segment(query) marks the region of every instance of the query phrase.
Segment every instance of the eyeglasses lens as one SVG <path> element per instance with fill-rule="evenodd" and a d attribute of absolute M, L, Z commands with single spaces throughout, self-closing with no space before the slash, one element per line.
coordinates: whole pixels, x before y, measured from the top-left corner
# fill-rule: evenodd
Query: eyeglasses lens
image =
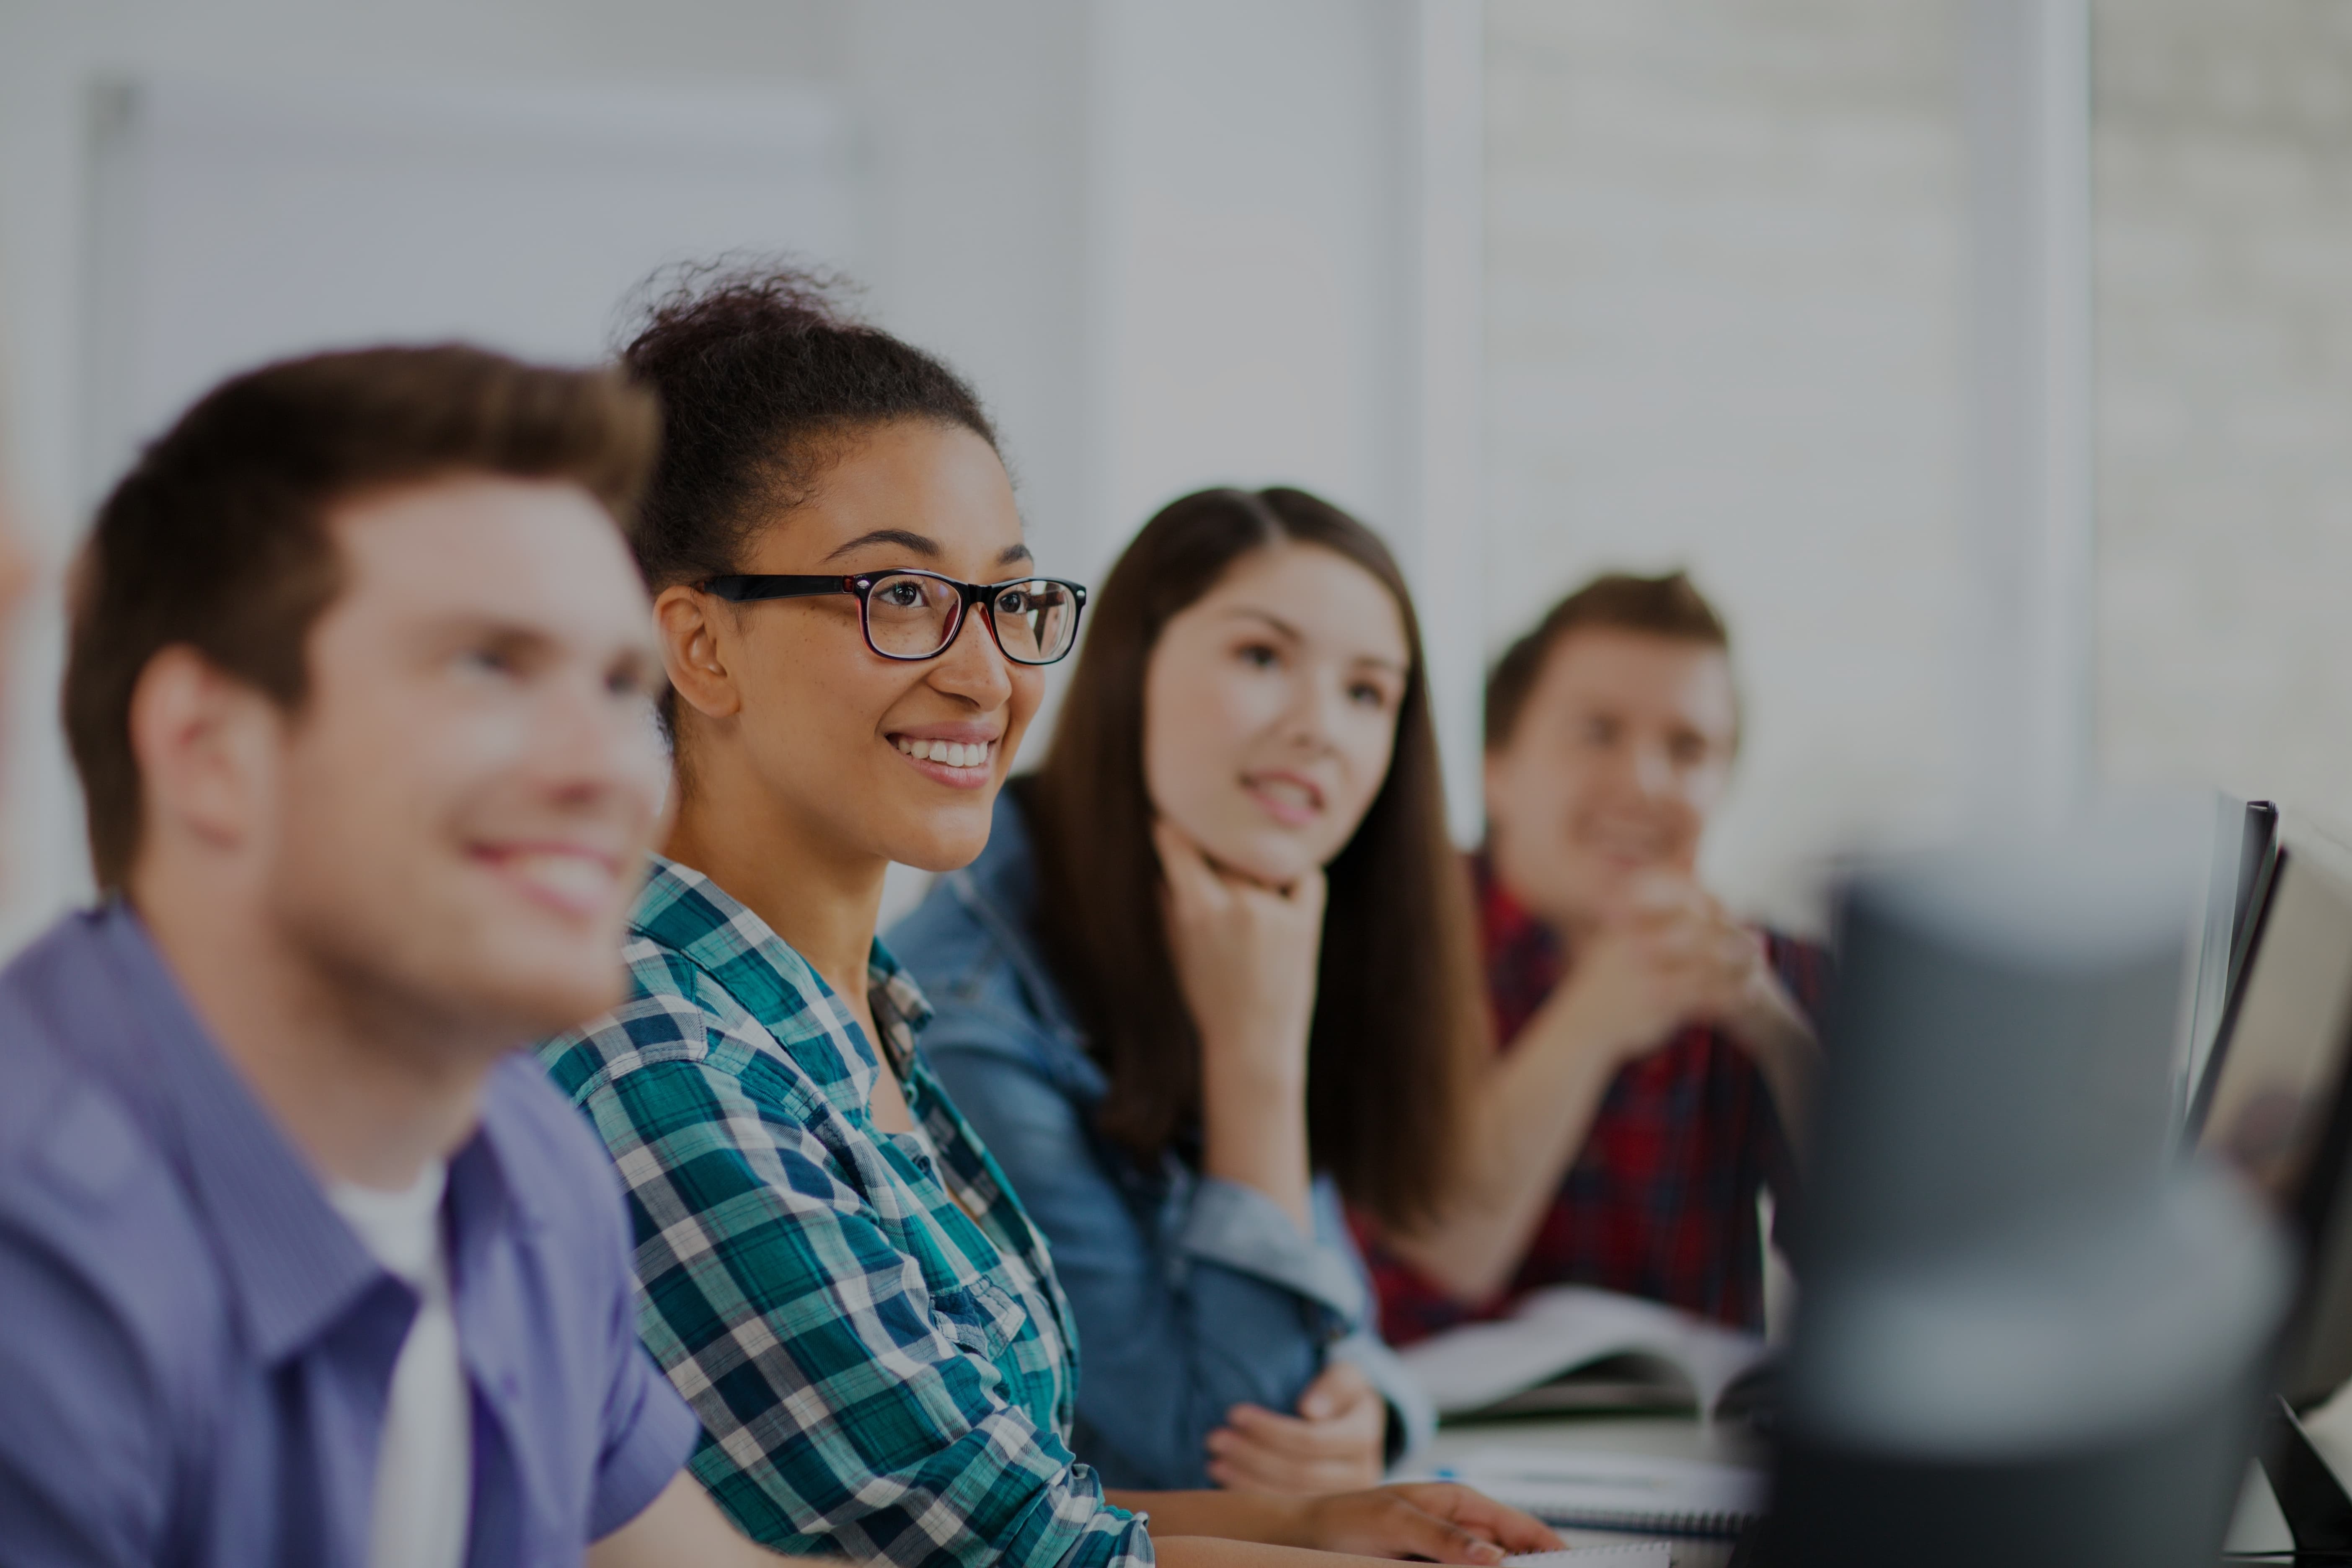
<path fill-rule="evenodd" d="M 955 586 L 940 580 L 908 574 L 893 574 L 877 580 L 866 598 L 866 631 L 876 649 L 887 655 L 906 658 L 927 658 L 945 647 L 955 626 L 961 600 Z"/>
<path fill-rule="evenodd" d="M 1040 664 L 1053 662 L 1068 652 L 1076 623 L 1075 598 L 1065 585 L 1047 580 L 1032 580 L 1003 586 L 995 598 L 995 626 L 1000 645 L 1007 657 L 1022 663 Z"/>

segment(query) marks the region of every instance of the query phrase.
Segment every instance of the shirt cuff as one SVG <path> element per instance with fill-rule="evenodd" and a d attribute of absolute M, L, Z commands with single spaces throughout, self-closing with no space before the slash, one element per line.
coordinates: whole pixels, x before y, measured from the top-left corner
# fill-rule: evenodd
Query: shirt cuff
<path fill-rule="evenodd" d="M 701 1432 L 700 1421 L 666 1377 L 654 1368 L 648 1356 L 645 1364 L 644 1398 L 625 1438 L 604 1454 L 590 1513 L 590 1540 L 600 1540 L 625 1526 L 649 1506 L 681 1471 Z"/>
<path fill-rule="evenodd" d="M 1329 1356 L 1349 1362 L 1362 1371 L 1389 1405 L 1391 1419 L 1386 1462 L 1392 1467 L 1413 1457 L 1435 1433 L 1436 1413 L 1433 1401 L 1394 1351 L 1369 1330 L 1360 1330 L 1331 1346 Z"/>
<path fill-rule="evenodd" d="M 1362 1282 L 1345 1256 L 1307 1237 L 1278 1203 L 1254 1188 L 1215 1177 L 1203 1177 L 1195 1187 L 1177 1247 L 1189 1257 L 1256 1277 L 1325 1306 L 1352 1330 L 1362 1323 L 1366 1302 Z"/>

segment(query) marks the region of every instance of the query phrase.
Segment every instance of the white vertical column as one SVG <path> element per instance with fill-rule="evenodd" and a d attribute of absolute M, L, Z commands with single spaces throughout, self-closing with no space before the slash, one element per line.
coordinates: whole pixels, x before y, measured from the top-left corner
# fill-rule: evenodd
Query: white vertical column
<path fill-rule="evenodd" d="M 1419 606 L 1454 834 L 1463 843 L 1474 842 L 1483 830 L 1481 689 L 1486 636 L 1483 467 L 1484 0 L 1411 0 L 1408 66 L 1412 73 L 1412 176 L 1405 216 L 1412 339 L 1403 448 L 1408 455 L 1403 494 L 1414 531 L 1408 561 Z"/>
<path fill-rule="evenodd" d="M 2061 818 L 2090 786 L 2093 764 L 2094 534 L 2092 477 L 2088 0 L 1966 0 L 1964 10 L 1969 286 L 1966 529 L 1974 604 L 1963 647 L 1962 687 L 1971 710 L 1972 796 L 1985 816 Z"/>

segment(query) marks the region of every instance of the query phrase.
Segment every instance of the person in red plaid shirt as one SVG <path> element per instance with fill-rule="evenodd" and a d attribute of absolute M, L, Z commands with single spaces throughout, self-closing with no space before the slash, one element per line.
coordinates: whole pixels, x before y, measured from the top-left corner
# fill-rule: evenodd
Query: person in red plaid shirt
<path fill-rule="evenodd" d="M 1388 1339 L 1402 1344 L 1465 1321 L 1499 1315 L 1523 1292 L 1549 1284 L 1583 1283 L 1655 1300 L 1745 1329 L 1764 1326 L 1759 1189 L 1788 1194 L 1817 1055 L 1814 1020 L 1828 975 L 1820 949 L 1738 923 L 1695 878 L 1700 838 L 1727 782 L 1739 732 L 1726 626 L 1685 574 L 1662 577 L 1601 576 L 1560 602 L 1498 662 L 1486 689 L 1485 777 L 1489 841 L 1472 859 L 1497 1053 L 1471 1098 L 1475 1152 L 1442 1215 L 1419 1232 L 1364 1235 Z"/>

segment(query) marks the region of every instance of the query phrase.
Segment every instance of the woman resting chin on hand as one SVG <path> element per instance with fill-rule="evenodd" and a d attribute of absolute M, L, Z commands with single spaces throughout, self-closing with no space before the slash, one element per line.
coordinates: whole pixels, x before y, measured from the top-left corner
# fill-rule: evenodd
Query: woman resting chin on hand
<path fill-rule="evenodd" d="M 1144 527 L 1104 584 L 1043 770 L 1006 792 L 980 860 L 943 879 L 889 940 L 940 999 L 925 1052 L 1000 1161 L 1051 1246 L 1086 1352 L 1075 1447 L 1113 1484 L 1315 1494 L 1371 1485 L 1427 1415 L 1370 1324 L 1370 1303 L 1340 1200 L 1402 1218 L 1424 1210 L 1449 1161 L 1456 1055 L 1481 1028 L 1464 879 L 1448 844 L 1416 628 L 1402 576 L 1373 533 L 1339 510 L 1298 490 L 1209 490 L 1174 501 Z"/>
<path fill-rule="evenodd" d="M 667 420 L 661 465 L 631 537 L 655 597 L 670 684 L 677 819 L 635 910 L 625 948 L 632 997 L 613 1014 L 541 1046 L 541 1059 L 602 1134 L 631 1194 L 646 1345 L 696 1409 L 708 1436 L 691 1468 L 740 1531 L 785 1552 L 936 1568 L 1146 1568 L 1155 1556 L 1174 1568 L 1309 1568 L 1298 1547 L 1478 1564 L 1557 1542 L 1539 1523 L 1457 1486 L 1385 1487 L 1308 1499 L 1204 1490 L 1108 1495 L 1071 1450 L 1078 1341 L 1054 1261 L 998 1165 L 913 1049 L 930 1009 L 873 931 L 888 864 L 952 871 L 987 844 L 993 802 L 1042 695 L 1042 669 L 1071 648 L 1084 590 L 1038 574 L 987 418 L 969 389 L 935 359 L 838 313 L 809 279 L 782 274 L 712 279 L 661 303 L 623 364 L 659 394 Z"/>

